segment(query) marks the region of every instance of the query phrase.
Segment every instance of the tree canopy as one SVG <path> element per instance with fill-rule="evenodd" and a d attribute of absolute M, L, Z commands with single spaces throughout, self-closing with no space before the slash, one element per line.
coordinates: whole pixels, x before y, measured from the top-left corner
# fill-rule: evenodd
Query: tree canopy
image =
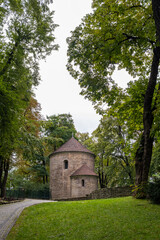
<path fill-rule="evenodd" d="M 149 1 L 113 1 L 105 0 L 103 1 L 93 1 L 92 8 L 93 6 L 93 13 L 86 15 L 83 19 L 81 24 L 72 32 L 72 36 L 67 39 L 68 45 L 68 69 L 73 77 L 77 78 L 82 89 L 82 94 L 94 102 L 100 100 L 108 103 L 108 105 L 112 104 L 119 94 L 118 86 L 115 83 L 112 75 L 118 65 L 118 69 L 126 69 L 132 77 L 148 76 L 150 71 L 151 58 L 153 54 L 153 48 L 156 43 L 156 33 L 152 10 L 152 6 Z"/>
<path fill-rule="evenodd" d="M 78 80 L 82 89 L 81 93 L 95 104 L 99 106 L 106 103 L 108 107 L 115 109 L 115 105 L 118 110 L 127 105 L 130 107 L 131 118 L 134 119 L 136 115 L 133 110 L 133 102 L 131 105 L 131 95 L 134 96 L 136 106 L 135 108 L 137 113 L 138 107 L 143 105 L 142 114 L 140 118 L 139 126 L 143 126 L 141 137 L 135 157 L 136 177 L 136 185 L 145 185 L 148 179 L 154 139 L 152 129 L 155 123 L 155 112 L 158 108 L 159 88 L 159 77 L 160 41 L 160 2 L 156 0 L 152 0 L 152 4 L 149 0 L 124 1 L 124 0 L 119 1 L 101 0 L 102 1 L 93 0 L 92 7 L 94 12 L 87 15 L 82 19 L 82 23 L 73 31 L 71 37 L 67 38 L 68 46 L 68 62 L 67 67 L 72 76 Z M 124 69 L 133 77 L 138 80 L 137 84 L 131 82 L 126 93 L 114 82 L 113 74 L 117 67 L 120 69 Z M 145 86 L 145 92 L 141 91 L 141 86 Z M 133 93 L 134 88 L 138 91 Z M 122 114 L 126 115 L 124 110 Z M 126 103 L 130 103 L 130 106 Z M 131 121 L 129 120 L 130 126 Z"/>
<path fill-rule="evenodd" d="M 76 131 L 73 120 L 71 114 L 57 114 L 59 115 L 54 115 L 47 117 L 47 121 L 44 122 L 44 132 L 47 144 L 48 143 L 49 150 L 47 151 L 50 151 L 50 153 L 58 148 L 64 143 L 69 140 L 72 136 L 72 135 L 76 133 Z"/>
<path fill-rule="evenodd" d="M 52 50 L 56 50 L 58 47 L 54 42 L 55 38 L 54 35 L 54 31 L 57 25 L 53 21 L 53 16 L 54 12 L 51 11 L 48 5 L 50 1 L 46 0 L 2 0 L 0 4 L 0 46 L 1 50 L 0 55 L 0 128 L 0 188 L 5 185 L 11 156 L 14 151 L 18 141 L 20 132 L 23 127 L 23 120 L 25 111 L 29 104 L 33 89 L 33 86 L 37 86 L 40 80 L 39 69 L 39 60 L 44 58 L 52 52 Z M 2 190 L 0 195 L 3 195 Z"/>

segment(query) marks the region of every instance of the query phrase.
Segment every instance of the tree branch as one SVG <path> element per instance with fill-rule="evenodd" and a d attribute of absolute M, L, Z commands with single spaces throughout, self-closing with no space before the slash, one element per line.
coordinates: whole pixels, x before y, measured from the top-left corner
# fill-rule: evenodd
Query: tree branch
<path fill-rule="evenodd" d="M 6 72 L 10 65 L 14 57 L 14 54 L 16 50 L 17 49 L 20 42 L 18 39 L 15 43 L 15 46 L 14 44 L 13 48 L 9 54 L 8 60 L 7 61 L 5 65 L 1 71 L 0 72 L 0 76 L 1 76 Z"/>
<path fill-rule="evenodd" d="M 150 40 L 152 39 L 145 38 L 134 36 L 129 35 L 125 33 L 122 34 L 128 38 L 124 40 L 138 40 L 142 39 L 143 40 L 147 40 L 147 42 L 151 43 L 153 47 L 153 45 L 157 42 Z"/>

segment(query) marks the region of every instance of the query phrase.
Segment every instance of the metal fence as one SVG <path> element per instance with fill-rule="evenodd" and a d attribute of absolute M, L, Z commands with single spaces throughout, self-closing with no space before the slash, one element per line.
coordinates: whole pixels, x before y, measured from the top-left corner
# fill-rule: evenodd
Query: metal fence
<path fill-rule="evenodd" d="M 29 190 L 20 189 L 16 190 L 6 190 L 6 196 L 7 198 L 16 199 L 28 198 L 37 199 L 48 199 L 46 200 L 50 199 L 50 191 L 48 189 L 44 190 Z"/>

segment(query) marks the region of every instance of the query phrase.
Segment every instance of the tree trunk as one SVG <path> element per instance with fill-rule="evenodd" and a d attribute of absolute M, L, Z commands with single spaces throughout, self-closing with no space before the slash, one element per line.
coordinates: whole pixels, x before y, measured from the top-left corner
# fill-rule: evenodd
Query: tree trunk
<path fill-rule="evenodd" d="M 48 183 L 48 175 L 46 173 L 46 183 Z"/>
<path fill-rule="evenodd" d="M 151 135 L 151 130 L 153 122 L 154 117 L 153 116 L 153 111 L 152 107 L 153 97 L 155 89 L 157 79 L 159 62 L 160 56 L 160 47 L 155 47 L 154 52 L 152 64 L 151 68 L 151 72 L 149 80 L 147 89 L 145 94 L 144 105 L 143 118 L 144 132 L 141 139 L 140 145 L 136 153 L 135 163 L 136 175 L 135 183 L 136 187 L 136 192 L 135 194 L 137 198 L 145 198 L 146 196 L 146 185 L 148 181 L 149 172 L 152 154 L 153 142 L 153 138 Z"/>
<path fill-rule="evenodd" d="M 47 174 L 46 166 L 45 157 L 43 156 L 42 164 L 45 171 L 45 174 L 43 176 L 43 184 L 46 184 L 48 179 L 47 180 L 47 176 L 46 172 Z"/>
<path fill-rule="evenodd" d="M 153 142 L 153 138 L 151 135 L 151 130 L 153 122 L 152 103 L 154 91 L 155 89 L 158 72 L 159 61 L 160 57 L 160 47 L 156 47 L 154 50 L 154 52 L 152 64 L 150 77 L 146 93 L 145 95 L 144 104 L 143 122 L 144 128 L 144 144 L 143 163 L 143 167 L 142 182 L 145 183 L 148 181 L 148 177 L 150 165 L 152 154 Z"/>
<path fill-rule="evenodd" d="M 101 185 L 102 187 L 101 177 L 100 168 L 98 172 L 99 184 L 100 184 L 100 188 L 102 188 Z"/>
<path fill-rule="evenodd" d="M 8 56 L 8 58 L 5 65 L 0 72 L 0 76 L 2 76 L 5 72 L 6 74 L 6 72 L 8 69 L 14 57 L 15 52 L 17 49 L 20 42 L 20 37 L 18 38 L 17 39 L 14 45 L 12 50 L 11 51 Z"/>
<path fill-rule="evenodd" d="M 158 0 L 152 0 L 152 5 L 153 15 L 155 22 L 156 32 L 157 42 L 160 43 L 160 1 Z"/>
<path fill-rule="evenodd" d="M 42 177 L 43 181 L 43 184 L 45 184 L 45 176 Z"/>
<path fill-rule="evenodd" d="M 1 180 L 1 184 L 0 189 L 1 187 L 1 192 L 0 197 L 4 198 L 6 195 L 6 186 L 8 174 L 9 168 L 9 160 L 5 160 L 4 162 L 3 160 L 3 172 Z"/>
<path fill-rule="evenodd" d="M 143 119 L 144 133 L 142 137 L 140 145 L 136 153 L 135 163 L 136 175 L 135 183 L 137 187 L 136 196 L 137 196 L 142 198 L 146 196 L 145 188 L 148 181 L 149 172 L 152 154 L 153 144 L 153 136 L 151 136 L 151 130 L 153 122 L 154 119 L 152 106 L 153 102 L 153 97 L 155 89 L 157 79 L 158 71 L 160 56 L 160 5 L 160 1 L 158 0 L 152 0 L 152 4 L 153 16 L 155 21 L 156 33 L 156 45 L 153 52 L 153 57 L 150 76 L 145 96 L 144 103 Z"/>
<path fill-rule="evenodd" d="M 2 181 L 3 169 L 3 159 L 1 155 L 0 156 L 0 194 L 1 192 Z"/>
<path fill-rule="evenodd" d="M 143 167 L 143 162 L 142 158 L 143 160 L 144 146 L 144 131 L 141 137 L 139 146 L 136 152 L 135 159 L 135 172 L 136 170 L 135 185 L 138 186 L 139 186 L 139 183 L 140 185 L 142 181 Z"/>

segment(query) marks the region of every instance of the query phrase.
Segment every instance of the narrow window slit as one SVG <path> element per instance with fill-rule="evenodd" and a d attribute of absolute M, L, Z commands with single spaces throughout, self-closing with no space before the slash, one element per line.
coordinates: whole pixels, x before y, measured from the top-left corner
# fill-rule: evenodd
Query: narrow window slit
<path fill-rule="evenodd" d="M 82 180 L 82 187 L 86 186 L 85 185 L 85 182 L 83 178 Z"/>
<path fill-rule="evenodd" d="M 68 160 L 64 160 L 64 169 L 68 169 Z"/>

